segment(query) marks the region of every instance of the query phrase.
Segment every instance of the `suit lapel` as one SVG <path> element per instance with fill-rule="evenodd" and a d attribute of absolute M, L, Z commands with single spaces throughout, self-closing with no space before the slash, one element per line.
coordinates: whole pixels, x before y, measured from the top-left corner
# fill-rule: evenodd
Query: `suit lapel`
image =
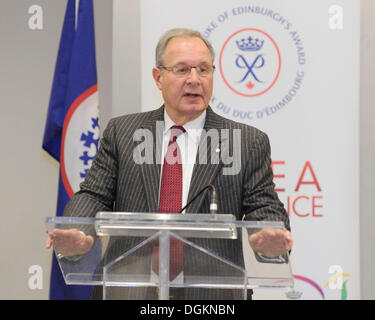
<path fill-rule="evenodd" d="M 142 180 L 144 187 L 146 199 L 149 209 L 149 211 L 154 213 L 158 212 L 158 198 L 160 178 L 161 164 L 160 165 L 161 157 L 162 139 L 162 135 L 164 127 L 163 120 L 164 122 L 164 106 L 152 112 L 150 117 L 146 119 L 141 128 L 148 130 L 152 133 L 152 140 L 147 140 L 146 138 L 145 144 L 146 150 L 152 150 L 153 159 L 151 164 L 144 163 L 140 165 L 140 171 Z"/>
<path fill-rule="evenodd" d="M 222 166 L 221 157 L 221 151 L 222 143 L 221 130 L 223 127 L 222 119 L 214 113 L 210 107 L 207 108 L 206 120 L 204 128 L 202 132 L 198 149 L 196 161 L 192 175 L 188 198 L 188 202 L 199 192 L 205 187 L 212 183 Z M 207 190 L 199 197 L 187 208 L 186 212 L 193 213 L 198 213 L 209 191 Z M 206 159 L 204 155 L 207 155 Z M 213 139 L 209 137 L 214 137 Z"/>

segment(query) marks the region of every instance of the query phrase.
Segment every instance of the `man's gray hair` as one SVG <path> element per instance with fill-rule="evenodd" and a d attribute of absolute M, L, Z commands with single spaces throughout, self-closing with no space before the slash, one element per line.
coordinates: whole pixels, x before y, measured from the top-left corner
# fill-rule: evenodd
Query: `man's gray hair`
<path fill-rule="evenodd" d="M 178 37 L 195 37 L 201 39 L 205 44 L 209 50 L 213 63 L 215 56 L 214 50 L 211 44 L 207 39 L 203 38 L 199 31 L 183 28 L 175 28 L 166 32 L 160 39 L 157 45 L 155 55 L 156 63 L 156 67 L 163 66 L 164 60 L 164 56 L 165 50 L 169 41 L 173 38 Z"/>

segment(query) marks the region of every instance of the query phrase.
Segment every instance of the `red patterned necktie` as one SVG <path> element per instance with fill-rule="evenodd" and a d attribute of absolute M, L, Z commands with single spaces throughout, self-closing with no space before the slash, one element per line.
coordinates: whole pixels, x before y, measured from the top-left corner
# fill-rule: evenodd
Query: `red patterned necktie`
<path fill-rule="evenodd" d="M 162 213 L 178 213 L 182 207 L 182 167 L 181 154 L 178 145 L 176 141 L 179 135 L 186 131 L 182 126 L 171 126 L 171 134 L 163 165 L 161 185 L 160 189 L 159 212 Z M 183 242 L 174 238 L 170 240 L 170 280 L 172 281 L 183 269 Z M 152 267 L 154 272 L 158 274 L 159 256 L 159 247 L 153 247 Z"/>

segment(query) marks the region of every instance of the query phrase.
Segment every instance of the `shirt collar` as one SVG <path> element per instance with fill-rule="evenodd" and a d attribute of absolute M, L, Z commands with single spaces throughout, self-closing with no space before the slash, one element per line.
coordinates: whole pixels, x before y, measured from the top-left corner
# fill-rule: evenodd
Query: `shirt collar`
<path fill-rule="evenodd" d="M 188 134 L 188 136 L 190 136 L 193 138 L 199 138 L 202 130 L 204 126 L 206 119 L 206 110 L 204 110 L 204 111 L 200 116 L 195 119 L 188 122 L 183 125 L 184 128 Z M 176 125 L 171 118 L 170 118 L 165 109 L 164 110 L 164 129 L 163 134 L 165 135 L 168 131 L 173 125 Z"/>

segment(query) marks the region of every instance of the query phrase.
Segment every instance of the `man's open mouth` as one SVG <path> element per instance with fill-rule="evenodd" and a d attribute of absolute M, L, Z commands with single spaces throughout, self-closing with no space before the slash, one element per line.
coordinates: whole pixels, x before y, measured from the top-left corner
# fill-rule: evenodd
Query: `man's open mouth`
<path fill-rule="evenodd" d="M 191 97 L 198 97 L 202 96 L 199 94 L 191 93 L 188 93 L 184 94 L 184 96 Z"/>

